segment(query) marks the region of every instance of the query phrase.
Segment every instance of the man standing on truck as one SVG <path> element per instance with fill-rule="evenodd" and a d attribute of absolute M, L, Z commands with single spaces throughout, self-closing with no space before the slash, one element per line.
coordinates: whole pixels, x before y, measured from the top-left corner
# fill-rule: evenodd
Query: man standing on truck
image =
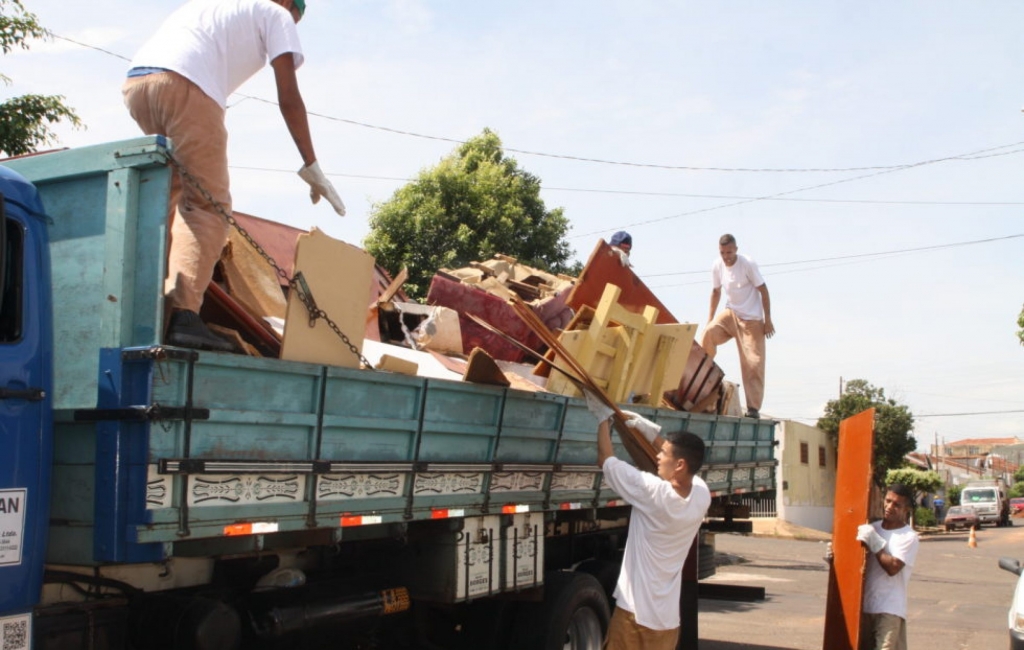
<path fill-rule="evenodd" d="M 919 544 L 919 536 L 908 523 L 913 497 L 911 490 L 903 484 L 893 484 L 888 487 L 885 498 L 883 520 L 858 526 L 857 539 L 867 547 L 873 557 L 869 559 L 865 576 L 862 612 L 860 650 L 906 650 L 907 589 Z"/>
<path fill-rule="evenodd" d="M 632 507 L 622 566 L 615 590 L 616 608 L 609 626 L 606 650 L 675 650 L 681 622 L 679 608 L 683 565 L 710 504 L 710 493 L 706 484 L 697 474 L 703 462 L 705 447 L 701 438 L 689 432 L 679 431 L 660 435 L 660 426 L 632 413 L 626 424 L 640 433 L 659 450 L 657 476 L 640 470 L 614 456 L 609 421 L 612 411 L 588 394 L 588 404 L 598 421 L 598 463 L 608 484 Z"/>
<path fill-rule="evenodd" d="M 764 395 L 765 371 L 765 340 L 772 337 L 775 331 L 771 316 L 770 296 L 765 282 L 754 260 L 737 253 L 738 249 L 735 237 L 730 234 L 723 234 L 719 241 L 720 258 L 713 264 L 709 319 L 702 336 L 701 345 L 710 358 L 715 358 L 717 346 L 735 337 L 739 351 L 741 375 L 747 407 L 744 417 L 759 418 Z M 724 289 L 726 300 L 725 310 L 715 315 Z"/>
<path fill-rule="evenodd" d="M 306 111 L 295 73 L 304 60 L 296 26 L 305 11 L 306 0 L 191 0 L 174 12 L 136 54 L 122 90 L 126 106 L 145 134 L 164 134 L 172 140 L 176 159 L 213 199 L 179 174 L 173 174 L 169 223 L 168 271 L 164 289 L 170 316 L 166 343 L 185 347 L 229 351 L 233 346 L 210 331 L 198 315 L 215 266 L 226 243 L 229 226 L 225 217 L 231 212 L 225 120 L 226 98 L 270 61 L 274 71 L 281 114 L 304 162 L 298 175 L 310 185 L 313 203 L 324 196 L 340 216 L 346 209 L 334 188 L 319 167 L 309 130 Z"/>

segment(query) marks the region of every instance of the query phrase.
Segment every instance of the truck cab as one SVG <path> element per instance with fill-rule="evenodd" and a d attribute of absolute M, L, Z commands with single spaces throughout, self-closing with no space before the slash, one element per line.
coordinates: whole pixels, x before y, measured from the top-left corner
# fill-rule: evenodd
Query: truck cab
<path fill-rule="evenodd" d="M 35 187 L 18 174 L 0 166 L 0 290 L 0 428 L 4 449 L 0 456 L 0 626 L 0 648 L 30 648 L 31 610 L 40 598 L 49 519 L 50 471 L 52 456 L 52 356 L 49 257 L 46 216 Z"/>

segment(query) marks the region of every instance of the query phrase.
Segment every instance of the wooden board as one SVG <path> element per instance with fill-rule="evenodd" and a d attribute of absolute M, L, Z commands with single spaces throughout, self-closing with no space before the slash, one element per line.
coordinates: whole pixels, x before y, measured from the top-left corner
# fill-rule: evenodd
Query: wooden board
<path fill-rule="evenodd" d="M 606 242 L 599 240 L 576 284 L 567 300 L 567 304 L 576 311 L 585 304 L 595 308 L 602 297 L 606 284 L 611 283 L 622 289 L 618 304 L 635 313 L 640 313 L 649 306 L 655 307 L 658 311 L 657 323 L 674 323 L 679 322 L 630 268 L 622 266 L 618 256 Z"/>
<path fill-rule="evenodd" d="M 295 270 L 303 274 L 318 307 L 327 314 L 358 349 L 362 348 L 367 308 L 371 301 L 370 292 L 374 278 L 374 258 L 361 249 L 342 241 L 334 239 L 315 228 L 307 235 L 301 235 L 296 245 Z M 354 368 L 359 367 L 359 359 L 323 319 L 317 319 L 310 328 L 308 312 L 293 290 L 288 297 L 287 313 L 281 355 L 283 359 Z"/>
<path fill-rule="evenodd" d="M 859 641 L 864 574 L 867 556 L 862 544 L 856 539 L 857 527 L 867 522 L 872 484 L 874 425 L 875 409 L 869 409 L 840 422 L 840 427 L 832 540 L 834 557 L 829 577 L 823 646 L 823 650 L 857 650 Z"/>

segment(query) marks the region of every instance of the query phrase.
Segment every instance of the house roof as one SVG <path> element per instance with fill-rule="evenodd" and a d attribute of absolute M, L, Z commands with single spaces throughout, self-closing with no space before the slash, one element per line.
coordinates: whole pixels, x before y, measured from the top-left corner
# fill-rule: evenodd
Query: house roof
<path fill-rule="evenodd" d="M 1015 437 L 1009 437 L 1005 438 L 982 438 L 966 439 L 953 442 L 944 443 L 943 446 L 948 447 L 974 446 L 997 445 L 1010 445 L 1024 442 Z"/>

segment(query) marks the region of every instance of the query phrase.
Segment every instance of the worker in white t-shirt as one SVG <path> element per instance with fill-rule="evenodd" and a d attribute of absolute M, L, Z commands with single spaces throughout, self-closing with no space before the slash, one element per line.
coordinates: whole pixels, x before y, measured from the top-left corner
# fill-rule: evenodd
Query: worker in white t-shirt
<path fill-rule="evenodd" d="M 614 456 L 609 425 L 611 411 L 588 393 L 588 406 L 598 420 L 598 463 L 609 486 L 632 506 L 622 566 L 615 590 L 616 608 L 609 627 L 605 650 L 675 650 L 679 633 L 682 568 L 710 504 L 711 497 L 707 485 L 697 474 L 703 462 L 706 445 L 696 434 L 682 431 L 661 434 L 661 427 L 631 412 L 627 425 L 640 433 L 659 450 L 657 475 L 645 472 Z"/>
<path fill-rule="evenodd" d="M 908 523 L 914 495 L 906 485 L 892 484 L 887 489 L 882 520 L 859 526 L 857 537 L 871 553 L 865 575 L 860 636 L 860 650 L 906 650 L 907 590 L 919 545 L 919 536 Z"/>
<path fill-rule="evenodd" d="M 324 196 L 340 216 L 346 210 L 335 189 L 320 169 L 311 139 L 305 107 L 295 73 L 304 60 L 296 26 L 305 12 L 305 0 L 191 0 L 172 13 L 134 57 L 123 90 L 124 102 L 144 133 L 169 136 L 175 157 L 204 190 L 199 190 L 180 174 L 173 173 L 169 222 L 168 272 L 164 288 L 169 319 L 166 343 L 177 346 L 227 351 L 233 346 L 210 331 L 198 316 L 203 297 L 228 236 L 228 224 L 223 213 L 231 213 L 227 153 L 225 118 L 226 99 L 270 61 L 275 77 L 280 111 L 304 163 L 298 175 L 310 185 L 314 204 Z"/>
<path fill-rule="evenodd" d="M 737 253 L 738 249 L 734 235 L 726 234 L 719 239 L 720 258 L 713 264 L 709 319 L 702 336 L 701 345 L 710 358 L 715 358 L 718 345 L 735 338 L 739 351 L 741 376 L 747 407 L 745 417 L 759 418 L 764 396 L 765 372 L 765 339 L 773 337 L 775 330 L 771 316 L 771 305 L 767 286 L 755 261 Z M 723 292 L 726 298 L 725 310 L 716 314 Z"/>

